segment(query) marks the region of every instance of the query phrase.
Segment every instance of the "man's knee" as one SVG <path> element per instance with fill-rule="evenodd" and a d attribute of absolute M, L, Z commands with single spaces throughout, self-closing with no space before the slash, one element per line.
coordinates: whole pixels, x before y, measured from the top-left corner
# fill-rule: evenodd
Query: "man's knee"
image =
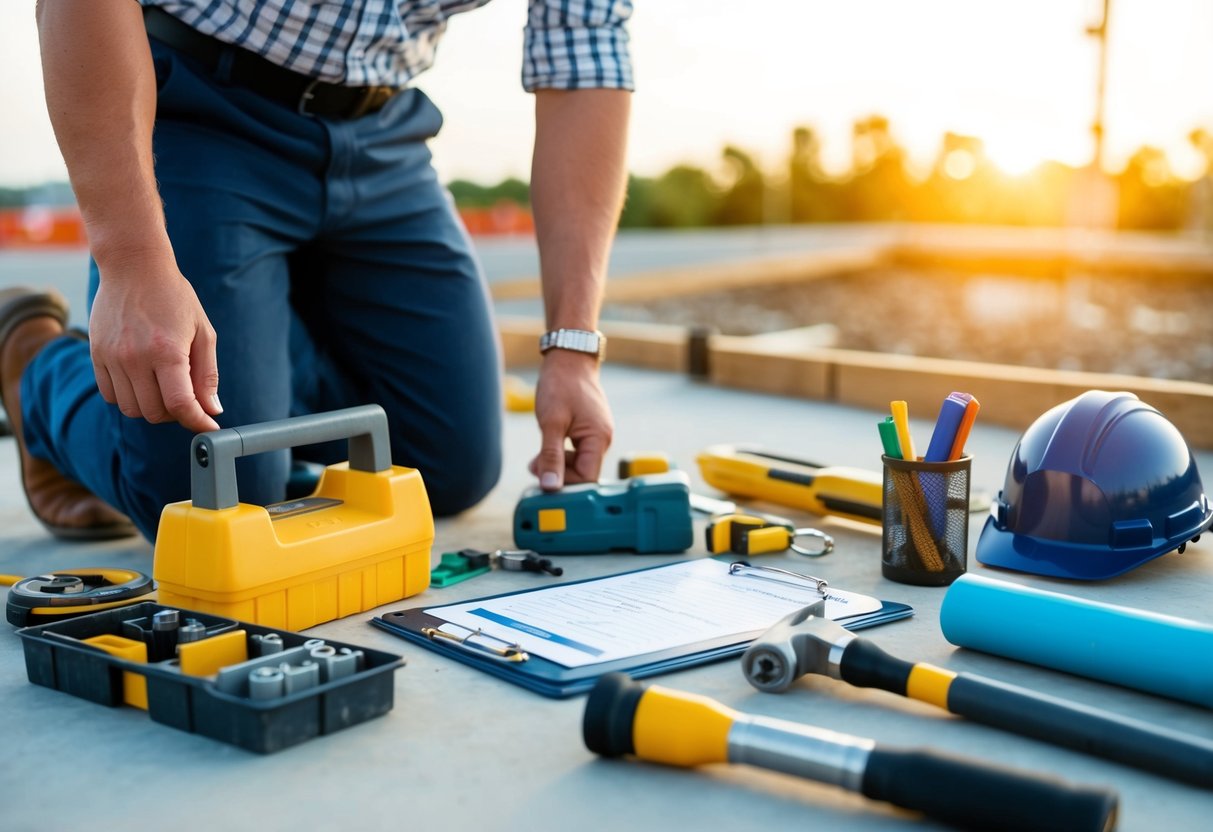
<path fill-rule="evenodd" d="M 165 505 L 191 498 L 190 473 L 188 463 L 188 439 L 178 449 L 181 453 L 162 453 L 143 455 L 124 454 L 119 464 L 121 473 L 118 488 L 120 505 L 116 506 L 128 516 L 147 540 L 154 543 L 162 511 Z"/>
<path fill-rule="evenodd" d="M 433 513 L 437 516 L 448 516 L 457 514 L 477 504 L 489 493 L 499 480 L 501 471 L 501 454 L 499 442 L 494 442 L 491 447 L 480 446 L 472 452 L 457 450 L 421 468 L 423 478 Z"/>

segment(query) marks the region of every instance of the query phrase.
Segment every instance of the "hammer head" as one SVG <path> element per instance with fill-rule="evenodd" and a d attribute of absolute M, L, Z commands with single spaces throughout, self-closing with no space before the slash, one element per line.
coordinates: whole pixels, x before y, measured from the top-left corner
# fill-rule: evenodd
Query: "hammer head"
<path fill-rule="evenodd" d="M 751 644 L 742 657 L 742 670 L 748 682 L 758 690 L 766 692 L 782 692 L 801 676 L 812 673 L 838 677 L 838 661 L 844 648 L 855 636 L 840 625 L 825 617 L 825 600 L 823 599 L 782 619 Z"/>

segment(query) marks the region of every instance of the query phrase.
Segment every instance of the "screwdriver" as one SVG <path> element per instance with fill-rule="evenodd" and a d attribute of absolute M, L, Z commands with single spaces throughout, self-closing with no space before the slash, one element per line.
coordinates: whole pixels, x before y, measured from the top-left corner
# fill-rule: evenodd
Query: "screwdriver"
<path fill-rule="evenodd" d="M 741 713 L 703 696 L 634 682 L 623 673 L 603 675 L 589 695 L 583 721 L 583 738 L 588 749 L 605 757 L 632 755 L 647 761 L 682 767 L 724 762 L 749 764 L 830 784 L 927 815 L 953 825 L 976 830 L 1039 830 L 1063 832 L 1111 830 L 1115 825 L 1119 798 L 1110 790 L 1071 785 L 1060 780 L 932 750 L 885 748 L 870 740 L 811 726 Z"/>

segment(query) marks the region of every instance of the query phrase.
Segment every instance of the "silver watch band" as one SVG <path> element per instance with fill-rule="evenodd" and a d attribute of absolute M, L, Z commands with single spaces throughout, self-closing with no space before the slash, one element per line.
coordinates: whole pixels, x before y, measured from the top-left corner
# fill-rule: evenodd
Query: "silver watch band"
<path fill-rule="evenodd" d="M 545 353 L 552 349 L 561 349 L 585 353 L 597 356 L 601 361 L 605 352 L 606 338 L 601 332 L 562 328 L 544 333 L 540 339 L 540 352 Z"/>

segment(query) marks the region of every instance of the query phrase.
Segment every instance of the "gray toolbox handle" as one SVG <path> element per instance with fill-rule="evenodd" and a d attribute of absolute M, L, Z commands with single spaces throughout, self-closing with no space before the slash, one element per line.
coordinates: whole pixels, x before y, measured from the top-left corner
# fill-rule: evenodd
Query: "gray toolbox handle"
<path fill-rule="evenodd" d="M 236 507 L 238 503 L 235 462 L 239 457 L 298 446 L 349 438 L 349 464 L 351 469 L 370 472 L 385 471 L 391 466 L 387 416 L 382 407 L 373 404 L 322 413 L 302 416 L 207 432 L 195 436 L 191 448 L 191 477 L 192 503 L 196 507 L 214 510 Z"/>

